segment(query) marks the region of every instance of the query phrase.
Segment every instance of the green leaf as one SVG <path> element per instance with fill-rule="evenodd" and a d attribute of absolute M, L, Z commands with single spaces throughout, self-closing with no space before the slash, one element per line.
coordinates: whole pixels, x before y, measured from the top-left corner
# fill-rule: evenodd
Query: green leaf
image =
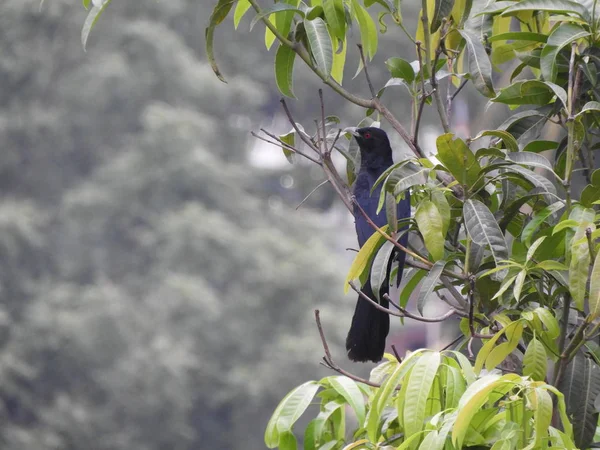
<path fill-rule="evenodd" d="M 417 303 L 417 309 L 423 317 L 423 309 L 426 301 L 431 294 L 434 290 L 444 269 L 447 261 L 442 260 L 438 260 L 430 270 L 423 282 L 421 286 Z"/>
<path fill-rule="evenodd" d="M 404 405 L 402 412 L 404 420 L 404 427 L 406 436 L 409 437 L 421 431 L 424 425 L 425 413 L 428 397 L 439 367 L 441 360 L 439 352 L 427 352 L 420 357 L 413 367 L 409 377 Z"/>
<path fill-rule="evenodd" d="M 486 97 L 493 97 L 495 94 L 492 81 L 492 68 L 488 56 L 482 43 L 476 35 L 466 30 L 458 30 L 465 40 L 469 61 L 469 75 L 477 90 Z"/>
<path fill-rule="evenodd" d="M 343 0 L 323 0 L 323 6 L 325 17 L 333 35 L 340 40 L 345 40 L 346 30 L 346 24 Z"/>
<path fill-rule="evenodd" d="M 431 16 L 431 26 L 430 30 L 432 34 L 438 30 L 442 23 L 442 19 L 449 17 L 452 11 L 454 4 L 454 0 L 435 0 L 435 3 L 433 13 Z"/>
<path fill-rule="evenodd" d="M 395 247 L 393 243 L 386 240 L 381 247 L 373 260 L 370 275 L 370 280 L 372 291 L 377 300 L 380 300 L 379 296 L 382 285 L 386 283 L 388 279 L 388 268 L 390 259 Z"/>
<path fill-rule="evenodd" d="M 588 448 L 594 437 L 598 420 L 598 413 L 594 405 L 596 399 L 600 393 L 600 368 L 582 353 L 578 353 L 567 367 L 563 376 L 557 388 L 564 394 L 567 414 L 572 417 L 575 442 L 578 448 Z"/>
<path fill-rule="evenodd" d="M 502 12 L 502 16 L 511 15 L 517 15 L 523 11 L 545 11 L 557 13 L 575 13 L 584 19 L 589 21 L 590 17 L 590 12 L 584 6 L 577 2 L 569 0 L 523 0 L 515 4 Z"/>
<path fill-rule="evenodd" d="M 534 233 L 539 227 L 543 223 L 545 222 L 547 218 L 564 208 L 565 204 L 561 201 L 558 201 L 546 207 L 534 215 L 531 220 L 522 231 L 521 239 L 524 243 L 528 244 L 530 243 Z"/>
<path fill-rule="evenodd" d="M 501 41 L 510 40 L 531 41 L 544 43 L 548 41 L 548 36 L 544 34 L 531 32 L 507 32 L 491 36 L 488 38 L 488 42 L 494 42 Z"/>
<path fill-rule="evenodd" d="M 281 44 L 278 49 L 275 58 L 275 74 L 277 87 L 282 94 L 291 98 L 296 98 L 293 92 L 293 71 L 296 54 L 291 48 L 283 44 Z"/>
<path fill-rule="evenodd" d="M 325 79 L 329 77 L 331 73 L 333 60 L 333 51 L 331 39 L 325 23 L 320 17 L 313 20 L 304 20 L 304 24 L 311 52 L 318 68 L 325 76 Z"/>
<path fill-rule="evenodd" d="M 563 264 L 556 261 L 551 260 L 547 260 L 539 263 L 535 266 L 534 267 L 545 271 L 556 270 L 562 271 L 567 270 L 568 270 L 568 267 Z"/>
<path fill-rule="evenodd" d="M 525 352 L 523 359 L 523 375 L 531 377 L 534 381 L 544 381 L 547 370 L 547 358 L 546 351 L 543 344 L 534 337 L 530 342 Z"/>
<path fill-rule="evenodd" d="M 572 241 L 574 243 L 571 249 L 571 260 L 569 268 L 569 289 L 575 305 L 579 311 L 584 311 L 584 302 L 590 262 L 590 256 L 587 242 L 577 244 L 577 241 L 585 237 L 586 228 L 594 225 L 583 223 L 577 230 Z"/>
<path fill-rule="evenodd" d="M 501 261 L 508 259 L 508 248 L 504 236 L 497 223 L 494 216 L 485 204 L 477 200 L 470 199 L 465 202 L 463 210 L 463 214 L 466 228 L 469 235 L 477 245 L 485 245 L 489 247 L 497 264 Z"/>
<path fill-rule="evenodd" d="M 485 366 L 488 371 L 500 365 L 516 348 L 522 336 L 524 326 L 522 321 L 513 322 L 503 329 L 507 341 L 500 344 L 491 350 L 485 362 Z"/>
<path fill-rule="evenodd" d="M 333 377 L 329 377 L 328 379 L 331 385 L 338 393 L 344 397 L 344 398 L 353 409 L 356 415 L 359 424 L 363 424 L 365 419 L 366 412 L 365 407 L 364 397 L 357 385 L 356 382 L 345 376 L 337 376 Z"/>
<path fill-rule="evenodd" d="M 380 423 L 381 414 L 390 401 L 399 383 L 418 360 L 423 350 L 417 350 L 405 358 L 397 365 L 395 369 L 376 392 L 371 402 L 371 407 L 368 414 L 366 428 L 369 439 L 373 442 L 377 442 L 377 433 Z"/>
<path fill-rule="evenodd" d="M 548 82 L 533 80 L 518 81 L 503 89 L 490 101 L 513 105 L 522 105 L 526 104 L 545 105 L 551 101 L 556 94 Z M 562 100 L 562 91 L 561 93 L 561 102 Z"/>
<path fill-rule="evenodd" d="M 441 260 L 444 256 L 444 235 L 442 234 L 443 226 L 441 215 L 432 201 L 428 200 L 423 200 L 418 206 L 415 215 L 415 219 L 422 235 L 427 249 L 433 261 Z"/>
<path fill-rule="evenodd" d="M 580 26 L 575 24 L 564 22 L 554 29 L 548 38 L 547 44 L 542 51 L 540 63 L 541 70 L 545 80 L 555 82 L 558 69 L 556 63 L 556 59 L 559 52 L 570 43 L 582 38 L 591 34 Z"/>
<path fill-rule="evenodd" d="M 430 169 L 415 164 L 409 163 L 398 168 L 391 172 L 385 183 L 385 190 L 392 193 L 395 197 L 401 194 L 410 187 L 417 185 L 426 184 Z"/>
<path fill-rule="evenodd" d="M 348 273 L 344 286 L 344 293 L 347 293 L 349 288 L 349 282 L 354 280 L 360 277 L 364 271 L 368 269 L 370 263 L 375 255 L 376 250 L 380 247 L 385 239 L 379 232 L 375 231 L 364 244 L 360 249 L 355 258 Z M 386 224 L 382 229 L 382 231 L 387 232 L 388 227 Z"/>
<path fill-rule="evenodd" d="M 290 431 L 293 425 L 303 413 L 310 404 L 319 387 L 318 383 L 314 381 L 308 381 L 294 389 L 283 398 L 275 410 L 267 425 L 265 433 L 265 443 L 268 448 L 274 448 L 278 446 L 280 441 L 280 434 Z"/>
<path fill-rule="evenodd" d="M 425 270 L 419 269 L 415 269 L 409 273 L 405 278 L 407 280 L 406 284 L 402 290 L 400 296 L 400 306 L 405 307 L 407 305 L 411 295 L 416 288 L 419 283 L 429 272 Z"/>
<path fill-rule="evenodd" d="M 554 174 L 552 165 L 548 159 L 542 155 L 536 153 L 528 152 L 522 151 L 524 152 L 516 152 L 507 154 L 507 159 L 519 164 L 542 168 L 547 170 L 553 174 Z"/>
<path fill-rule="evenodd" d="M 547 442 L 548 432 L 551 424 L 553 408 L 553 404 L 552 399 L 547 391 L 540 387 L 538 387 L 533 390 L 533 395 L 535 395 L 534 425 L 535 435 L 535 439 L 533 443 L 534 446 L 539 446 L 536 448 L 543 448 L 544 442 Z"/>
<path fill-rule="evenodd" d="M 297 450 L 297 441 L 295 435 L 290 431 L 285 431 L 280 433 L 279 437 L 278 450 Z"/>
<path fill-rule="evenodd" d="M 409 84 L 413 82 L 415 78 L 415 73 L 413 68 L 409 62 L 401 58 L 397 57 L 393 57 L 388 59 L 385 63 L 389 70 L 392 77 L 401 79 L 405 81 Z"/>
<path fill-rule="evenodd" d="M 207 57 L 213 71 L 222 82 L 226 82 L 217 65 L 214 55 L 213 45 L 214 31 L 219 24 L 226 18 L 236 0 L 219 0 L 212 13 L 210 18 L 208 27 L 205 30 L 206 49 Z M 105 7 L 110 1 L 110 0 L 100 8 L 102 11 L 97 11 L 95 17 L 93 17 L 88 26 L 84 25 L 84 29 L 82 31 L 82 40 L 84 47 L 90 32 L 98 17 Z M 97 7 L 93 7 L 86 21 L 86 25 L 91 17 L 91 15 Z"/>
<path fill-rule="evenodd" d="M 84 51 L 85 51 L 90 32 L 91 32 L 101 15 L 106 9 L 111 2 L 111 0 L 107 0 L 100 6 L 92 6 L 85 20 L 81 34 L 81 40 Z M 212 14 L 211 17 L 209 28 L 212 26 L 213 22 L 218 20 L 221 14 L 224 14 L 223 18 L 218 21 L 214 26 L 218 25 L 226 16 L 231 8 L 233 3 L 235 0 L 220 0 Z M 207 54 L 212 66 L 214 58 L 211 61 L 212 49 L 212 34 L 211 32 L 210 54 L 208 51 L 209 47 L 208 36 L 207 34 Z M 222 79 L 217 69 L 215 72 L 220 79 Z M 217 67 L 214 64 L 213 70 Z M 221 3 L 224 5 L 220 7 Z"/>
<path fill-rule="evenodd" d="M 292 147 L 294 147 L 295 143 L 295 130 L 293 130 L 284 135 L 280 135 L 279 138 L 282 141 Z M 284 155 L 290 164 L 293 164 L 295 161 L 295 153 L 287 148 L 283 146 L 281 146 Z"/>
<path fill-rule="evenodd" d="M 438 151 L 437 158 L 456 179 L 460 183 L 470 188 L 474 188 L 482 183 L 480 176 L 481 167 L 475 157 L 473 153 L 462 139 L 452 139 L 453 135 L 448 133 L 438 137 L 436 142 Z"/>
<path fill-rule="evenodd" d="M 585 104 L 581 110 L 576 116 L 576 117 L 584 114 L 588 112 L 600 112 L 600 102 L 592 101 L 590 101 Z"/>
<path fill-rule="evenodd" d="M 492 391 L 501 389 L 506 390 L 511 389 L 516 381 L 520 379 L 519 375 L 515 374 L 507 374 L 501 377 L 495 374 L 490 374 L 479 379 L 469 386 L 459 402 L 458 413 L 455 424 L 452 431 L 452 441 L 456 448 L 462 448 L 463 441 L 471 424 L 472 419 L 476 414 L 488 400 Z"/>
<path fill-rule="evenodd" d="M 590 319 L 595 319 L 600 317 L 600 252 L 598 252 L 595 259 L 593 268 L 590 277 L 589 309 Z"/>
<path fill-rule="evenodd" d="M 358 23 L 361 35 L 361 42 L 366 56 L 371 60 L 377 52 L 378 42 L 378 33 L 376 25 L 366 9 L 356 0 L 351 0 L 352 10 L 352 14 L 355 16 Z"/>
<path fill-rule="evenodd" d="M 237 29 L 243 17 L 246 13 L 251 7 L 249 0 L 238 0 L 235 11 L 234 12 L 234 27 L 237 31 Z"/>
<path fill-rule="evenodd" d="M 91 2 L 91 0 L 82 0 L 83 7 L 87 10 L 89 9 Z"/>
<path fill-rule="evenodd" d="M 445 237 L 446 235 L 451 223 L 451 209 L 446 196 L 443 191 L 436 190 L 431 192 L 431 199 L 436 206 L 441 216 L 443 225 L 442 233 Z"/>
<path fill-rule="evenodd" d="M 506 148 L 510 152 L 519 152 L 519 147 L 517 142 L 515 138 L 511 134 L 506 131 L 500 130 L 486 130 L 478 134 L 475 138 L 471 140 L 476 140 L 484 136 L 493 136 L 502 139 Z"/>
<path fill-rule="evenodd" d="M 533 185 L 534 187 L 539 188 L 545 192 L 543 195 L 545 200 L 547 204 L 553 203 L 556 199 L 556 189 L 553 183 L 548 180 L 547 178 L 542 175 L 517 165 L 506 167 L 505 171 L 516 173 L 520 175 Z"/>
<path fill-rule="evenodd" d="M 341 85 L 343 80 L 344 70 L 346 60 L 347 50 L 347 42 L 345 38 L 341 44 L 340 50 L 333 53 L 333 58 L 331 74 L 332 78 L 339 84 Z"/>

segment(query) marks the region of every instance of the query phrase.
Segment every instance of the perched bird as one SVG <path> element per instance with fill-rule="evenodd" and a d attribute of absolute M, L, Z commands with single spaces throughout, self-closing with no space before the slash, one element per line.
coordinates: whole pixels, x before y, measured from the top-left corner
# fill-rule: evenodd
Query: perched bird
<path fill-rule="evenodd" d="M 360 170 L 355 183 L 354 192 L 357 202 L 376 225 L 380 228 L 388 223 L 384 207 L 377 215 L 377 209 L 381 188 L 381 184 L 371 193 L 372 187 L 381 174 L 393 164 L 391 147 L 387 134 L 379 128 L 369 127 L 368 128 L 350 129 L 358 143 L 361 155 Z M 382 360 L 390 323 L 389 315 L 377 309 L 367 301 L 359 297 L 357 302 L 350 329 L 346 341 L 346 348 L 349 359 L 360 362 L 372 361 L 376 362 Z M 375 231 L 355 204 L 354 208 L 355 226 L 360 248 Z M 409 194 L 407 190 L 405 196 L 397 205 L 397 216 L 398 220 L 410 217 L 410 199 Z M 389 274 L 394 257 L 391 257 L 387 270 L 388 275 L 381 287 L 379 293 L 380 304 L 387 308 L 389 302 L 382 296 L 389 292 Z M 399 262 L 399 267 L 397 280 L 398 286 L 401 279 L 405 256 L 405 252 L 396 252 L 395 257 Z M 375 301 L 370 280 L 361 289 L 366 295 Z M 399 241 L 406 246 L 408 237 L 405 233 Z"/>

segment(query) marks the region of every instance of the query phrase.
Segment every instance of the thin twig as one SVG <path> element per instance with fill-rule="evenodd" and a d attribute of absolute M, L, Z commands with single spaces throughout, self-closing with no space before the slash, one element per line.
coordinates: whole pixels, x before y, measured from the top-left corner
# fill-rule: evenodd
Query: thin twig
<path fill-rule="evenodd" d="M 394 354 L 398 362 L 398 363 L 402 363 L 402 359 L 399 354 L 394 344 L 392 344 L 391 347 Z"/>
<path fill-rule="evenodd" d="M 297 205 L 295 209 L 298 210 L 309 198 L 309 197 L 321 187 L 330 182 L 328 179 L 326 180 L 325 180 L 315 187 L 304 199 Z"/>
<path fill-rule="evenodd" d="M 319 310 L 314 310 L 315 318 L 318 330 L 321 340 L 325 354 L 323 358 L 324 364 L 327 367 L 333 370 L 354 380 L 376 388 L 380 387 L 381 385 L 370 381 L 366 379 L 357 376 L 346 371 L 340 367 L 334 362 L 329 349 L 320 320 L 320 314 Z"/>
<path fill-rule="evenodd" d="M 433 323 L 440 322 L 444 321 L 454 315 L 459 313 L 456 309 L 451 309 L 441 316 L 437 317 L 429 318 L 421 317 L 411 313 L 404 308 L 396 304 L 394 304 L 388 294 L 384 294 L 383 298 L 387 300 L 395 306 L 401 311 L 400 317 L 404 317 L 423 322 L 428 323 Z M 396 313 L 392 315 L 397 315 Z"/>
<path fill-rule="evenodd" d="M 320 89 L 318 91 L 320 103 L 321 116 L 322 136 L 322 147 L 321 152 L 322 154 L 327 153 L 326 135 L 325 116 L 325 108 L 323 95 L 323 91 L 324 90 Z"/>
<path fill-rule="evenodd" d="M 295 147 L 288 144 L 275 135 L 262 128 L 260 130 L 268 136 L 275 140 L 276 142 L 270 141 L 258 135 L 254 132 L 251 132 L 251 135 L 263 141 L 271 144 L 277 146 L 281 146 L 305 158 L 318 165 L 321 165 L 321 162 L 317 160 L 300 150 Z"/>
<path fill-rule="evenodd" d="M 350 212 L 353 214 L 353 209 L 352 202 L 350 199 L 351 194 L 349 188 L 341 178 L 337 172 L 331 161 L 331 158 L 326 155 L 322 155 L 323 160 L 320 165 L 323 169 L 327 177 L 331 183 L 334 189 Z M 288 120 L 292 125 L 301 138 L 307 145 L 320 154 L 319 150 L 314 145 L 298 128 L 290 111 L 285 100 L 281 99 L 280 101 Z"/>
<path fill-rule="evenodd" d="M 367 63 L 364 53 L 363 48 L 361 44 L 357 44 L 357 46 L 359 50 L 360 57 L 363 64 L 365 75 L 367 82 L 372 98 L 375 98 L 376 96 L 375 90 L 371 81 L 368 70 Z"/>
<path fill-rule="evenodd" d="M 592 264 L 595 260 L 596 256 L 595 254 L 594 245 L 592 239 L 592 229 L 588 226 L 585 231 L 585 233 L 587 238 L 588 246 Z"/>

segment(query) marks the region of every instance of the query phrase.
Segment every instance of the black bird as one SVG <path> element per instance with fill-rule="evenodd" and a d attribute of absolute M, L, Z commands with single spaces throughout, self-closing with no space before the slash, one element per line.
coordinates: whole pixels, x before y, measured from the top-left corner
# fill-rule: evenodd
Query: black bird
<path fill-rule="evenodd" d="M 393 164 L 391 147 L 387 134 L 379 128 L 370 127 L 350 130 L 359 144 L 361 157 L 360 170 L 355 183 L 354 192 L 357 202 L 376 225 L 381 227 L 387 224 L 385 208 L 377 215 L 377 209 L 381 188 L 381 184 L 371 193 L 372 187 L 381 174 Z M 346 348 L 349 359 L 360 362 L 372 361 L 377 362 L 382 359 L 390 323 L 389 315 L 377 309 L 371 304 L 359 297 L 357 302 L 350 329 L 346 341 Z M 355 204 L 354 208 L 355 226 L 360 248 L 375 231 Z M 410 218 L 410 197 L 407 189 L 404 199 L 397 204 L 397 219 Z M 385 307 L 389 306 L 383 295 L 389 292 L 389 274 L 393 257 L 391 257 L 388 269 L 388 275 L 381 287 L 379 293 L 380 304 Z M 399 284 L 401 279 L 405 258 L 405 252 L 396 252 L 395 257 L 399 262 L 397 282 Z M 375 300 L 369 280 L 361 289 L 366 295 Z M 407 245 L 408 235 L 404 234 L 400 240 L 403 245 Z"/>

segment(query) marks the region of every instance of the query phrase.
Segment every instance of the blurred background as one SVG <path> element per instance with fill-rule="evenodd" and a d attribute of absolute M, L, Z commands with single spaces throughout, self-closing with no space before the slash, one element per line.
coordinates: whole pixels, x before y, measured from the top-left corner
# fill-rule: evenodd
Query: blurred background
<path fill-rule="evenodd" d="M 289 165 L 279 149 L 263 145 L 248 133 L 263 126 L 277 133 L 290 129 L 281 117 L 278 93 L 273 78 L 273 56 L 263 46 L 264 28 L 258 26 L 249 34 L 250 13 L 236 34 L 230 19 L 216 31 L 216 54 L 229 84 L 222 84 L 212 72 L 204 56 L 204 30 L 214 2 L 208 0 L 114 1 L 99 21 L 84 53 L 79 36 L 86 13 L 78 0 L 38 0 L 3 0 L 0 4 L 0 322 L 0 448 L 7 450 L 63 449 L 67 450 L 262 449 L 265 424 L 279 400 L 298 383 L 332 374 L 319 364 L 322 351 L 312 313 L 319 308 L 334 357 L 343 366 L 364 376 L 372 366 L 346 362 L 343 342 L 356 302 L 355 294 L 343 295 L 343 281 L 354 254 L 344 249 L 357 246 L 352 219 L 329 188 L 320 189 L 297 211 L 296 206 L 323 178 L 318 169 L 303 163 Z M 289 102 L 298 120 L 308 127 L 319 113 L 317 90 L 321 85 L 298 64 L 294 89 L 301 101 Z M 406 39 L 389 27 L 370 73 L 378 87 L 388 81 L 384 60 L 392 55 L 415 59 Z M 432 342 L 424 327 L 403 328 L 394 320 L 391 340 L 402 351 Z M 341 116 L 342 127 L 356 125 L 363 112 L 326 90 L 327 113 Z M 385 98 L 402 121 L 409 122 L 410 107 L 403 87 L 389 88 Z M 351 47 L 346 77 L 349 89 L 368 95 L 362 74 L 352 81 L 359 58 Z M 403 11 L 408 30 L 415 31 L 413 5 L 406 1 Z M 460 103 L 457 129 L 468 123 L 467 103 Z M 398 159 L 405 151 L 397 141 Z M 430 124 L 433 110 L 424 117 Z"/>

